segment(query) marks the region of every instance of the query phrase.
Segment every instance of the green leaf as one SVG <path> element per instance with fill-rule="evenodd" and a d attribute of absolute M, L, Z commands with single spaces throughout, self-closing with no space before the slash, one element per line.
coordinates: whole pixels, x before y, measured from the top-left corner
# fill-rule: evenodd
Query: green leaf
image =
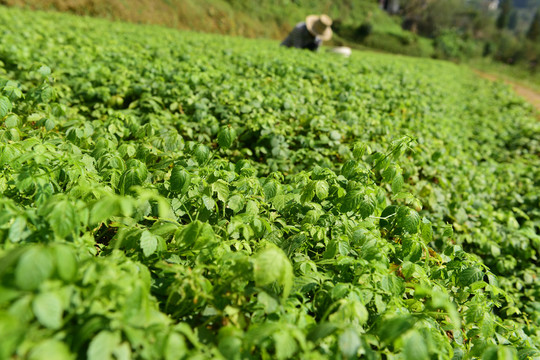
<path fill-rule="evenodd" d="M 228 126 L 221 129 L 218 134 L 218 142 L 219 146 L 225 149 L 226 149 L 230 148 L 236 136 L 236 132 L 235 131 L 232 127 Z"/>
<path fill-rule="evenodd" d="M 235 336 L 220 336 L 219 342 L 218 344 L 218 348 L 221 354 L 228 360 L 240 360 L 241 356 L 242 340 Z M 177 360 L 177 357 L 173 358 Z"/>
<path fill-rule="evenodd" d="M 27 290 L 33 290 L 38 288 L 41 283 L 50 277 L 54 270 L 54 264 L 50 253 L 48 249 L 43 247 L 35 246 L 34 247 L 28 248 L 24 254 L 20 257 L 15 270 L 15 283 L 20 289 Z"/>
<path fill-rule="evenodd" d="M 359 207 L 359 212 L 362 218 L 363 220 L 371 215 L 372 215 L 375 210 L 376 206 L 376 201 L 374 197 L 366 194 L 360 202 Z"/>
<path fill-rule="evenodd" d="M 55 204 L 52 210 L 47 217 L 50 224 L 56 235 L 60 238 L 64 238 L 72 234 L 77 234 L 79 230 L 79 220 L 78 213 L 74 206 L 70 202 L 66 200 L 62 200 Z"/>
<path fill-rule="evenodd" d="M 7 116 L 5 120 L 5 126 L 8 128 L 17 128 L 20 124 L 20 120 L 18 116 L 14 114 L 11 114 Z"/>
<path fill-rule="evenodd" d="M 403 206 L 398 209 L 396 217 L 396 222 L 397 226 L 401 228 L 410 234 L 414 234 L 418 232 L 418 228 L 420 223 L 420 215 L 414 210 Z"/>
<path fill-rule="evenodd" d="M 47 66 L 43 65 L 36 71 L 43 76 L 47 76 L 51 74 L 51 69 Z"/>
<path fill-rule="evenodd" d="M 8 98 L 4 96 L 0 96 L 0 119 L 4 118 L 12 109 L 12 105 L 9 99 Z"/>
<path fill-rule="evenodd" d="M 266 200 L 269 200 L 275 197 L 278 193 L 279 189 L 279 185 L 277 181 L 275 180 L 271 179 L 267 181 L 263 187 L 263 189 L 265 196 Z"/>
<path fill-rule="evenodd" d="M 238 213 L 240 211 L 244 208 L 245 202 L 244 197 L 241 195 L 234 195 L 229 198 L 227 205 L 230 209 L 232 209 L 234 213 Z"/>
<path fill-rule="evenodd" d="M 229 184 L 223 180 L 220 179 L 218 180 L 212 184 L 212 188 L 213 192 L 217 194 L 219 200 L 220 200 L 225 203 L 229 197 L 229 192 L 230 194 L 229 188 Z"/>
<path fill-rule="evenodd" d="M 379 338 L 386 344 L 392 344 L 395 340 L 403 335 L 407 331 L 412 328 L 415 322 L 413 318 L 409 316 L 399 316 L 384 320 L 380 326 L 378 330 Z"/>
<path fill-rule="evenodd" d="M 483 271 L 480 269 L 476 267 L 470 267 L 460 272 L 457 278 L 457 284 L 460 286 L 468 286 L 474 283 L 483 279 L 484 275 Z"/>
<path fill-rule="evenodd" d="M 182 228 L 178 229 L 176 233 L 174 238 L 176 243 L 179 245 L 182 250 L 196 250 L 201 248 L 207 244 L 215 239 L 215 235 L 212 228 L 209 224 L 197 220 Z"/>
<path fill-rule="evenodd" d="M 168 337 L 165 348 L 164 355 L 166 360 L 174 360 L 183 358 L 187 354 L 188 350 L 185 340 L 183 336 L 175 332 L 171 332 Z"/>
<path fill-rule="evenodd" d="M 487 339 L 492 337 L 495 331 L 495 324 L 493 319 L 493 315 L 489 313 L 484 313 L 482 321 L 480 327 L 481 333 L 483 337 Z"/>
<path fill-rule="evenodd" d="M 23 94 L 21 90 L 16 83 L 10 81 L 3 89 L 4 94 L 11 100 L 9 101 L 13 101 L 22 97 L 23 97 Z"/>
<path fill-rule="evenodd" d="M 62 317 L 63 311 L 62 300 L 57 293 L 51 292 L 47 292 L 45 293 L 41 293 L 34 298 L 32 305 L 33 311 L 36 317 L 41 324 L 46 327 L 52 329 L 59 329 L 62 325 Z"/>
<path fill-rule="evenodd" d="M 404 342 L 403 355 L 405 360 L 430 360 L 428 349 L 426 344 L 426 340 L 423 338 L 421 334 L 416 331 L 412 331 L 406 338 Z"/>
<path fill-rule="evenodd" d="M 306 338 L 310 341 L 316 343 L 318 340 L 323 339 L 328 336 L 332 334 L 337 330 L 338 330 L 338 326 L 332 323 L 325 322 L 325 323 L 318 324 L 313 327 L 309 332 Z"/>
<path fill-rule="evenodd" d="M 279 304 L 277 300 L 274 297 L 263 291 L 262 291 L 257 295 L 257 300 L 259 304 L 263 305 L 265 313 L 271 313 L 275 312 L 278 308 Z"/>
<path fill-rule="evenodd" d="M 292 266 L 289 260 L 281 249 L 274 247 L 268 247 L 257 254 L 254 259 L 253 272 L 254 270 L 254 278 L 256 285 L 262 287 L 267 286 L 275 282 L 283 287 L 282 298 L 287 298 L 291 289 L 293 281 L 293 275 Z"/>
<path fill-rule="evenodd" d="M 356 358 L 357 352 L 361 345 L 360 338 L 353 328 L 347 328 L 339 337 L 338 343 L 340 351 L 345 358 Z"/>
<path fill-rule="evenodd" d="M 302 190 L 300 199 L 302 203 L 311 202 L 313 198 L 315 195 L 315 182 L 311 181 L 313 182 L 308 183 Z"/>
<path fill-rule="evenodd" d="M 170 187 L 171 191 L 182 194 L 185 194 L 188 190 L 191 183 L 191 175 L 187 170 L 180 166 L 175 166 L 171 172 L 170 183 Z"/>
<path fill-rule="evenodd" d="M 389 182 L 394 179 L 395 175 L 396 177 L 397 170 L 395 166 L 391 165 L 392 166 L 388 166 L 382 173 L 383 180 L 386 182 Z"/>
<path fill-rule="evenodd" d="M 315 193 L 317 197 L 319 200 L 323 200 L 327 198 L 329 193 L 329 187 L 328 183 L 324 180 L 319 180 L 315 182 Z"/>
<path fill-rule="evenodd" d="M 345 213 L 347 212 L 354 211 L 358 208 L 363 199 L 363 195 L 362 191 L 358 190 L 349 190 L 345 196 L 342 201 L 341 211 Z"/>
<path fill-rule="evenodd" d="M 59 360 L 71 360 L 75 359 L 75 355 L 71 354 L 67 345 L 60 341 L 55 339 L 47 339 L 42 341 L 32 348 L 28 357 L 28 360 L 48 360 L 52 359 Z"/>
<path fill-rule="evenodd" d="M 290 358 L 295 354 L 298 349 L 298 345 L 293 336 L 292 335 L 284 331 L 282 332 L 274 332 L 273 336 L 275 344 L 276 356 L 277 359 L 286 359 Z"/>
<path fill-rule="evenodd" d="M 420 225 L 420 232 L 422 240 L 427 244 L 427 243 L 431 242 L 433 238 L 433 234 L 432 225 L 430 221 L 424 217 Z"/>
<path fill-rule="evenodd" d="M 52 254 L 53 254 L 56 266 L 56 271 L 59 277 L 66 282 L 70 282 L 74 280 L 76 276 L 78 264 L 72 249 L 65 245 L 59 244 L 55 244 L 52 248 Z"/>
<path fill-rule="evenodd" d="M 122 175 L 119 182 L 119 189 L 121 195 L 126 195 L 130 193 L 130 189 L 134 186 L 138 186 L 142 185 L 145 178 L 143 179 L 140 172 L 136 169 L 127 169 Z"/>
<path fill-rule="evenodd" d="M 207 210 L 211 211 L 215 209 L 216 204 L 214 200 L 210 197 L 206 195 L 204 195 L 203 194 L 202 199 L 203 204 Z"/>
<path fill-rule="evenodd" d="M 26 231 L 27 222 L 25 217 L 21 216 L 17 216 L 11 225 L 9 229 L 8 236 L 11 242 L 18 242 L 22 240 L 27 237 L 30 233 L 29 231 Z"/>
<path fill-rule="evenodd" d="M 400 173 L 396 174 L 392 181 L 392 186 L 391 184 L 392 190 L 392 191 L 394 194 L 398 194 L 401 190 L 404 184 L 404 180 L 402 175 L 403 174 Z"/>
<path fill-rule="evenodd" d="M 390 205 L 384 209 L 380 216 L 381 218 L 379 222 L 379 226 L 388 230 L 390 230 L 397 214 L 398 207 L 394 205 Z"/>
<path fill-rule="evenodd" d="M 140 242 L 140 246 L 143 252 L 144 256 L 148 257 L 155 253 L 157 249 L 158 245 L 158 240 L 150 231 L 146 230 L 144 230 L 141 235 Z"/>
<path fill-rule="evenodd" d="M 104 330 L 102 331 L 96 336 L 91 341 L 87 351 L 87 360 L 112 360 L 112 355 L 114 350 L 118 345 L 120 341 L 120 337 L 118 333 Z"/>
<path fill-rule="evenodd" d="M 194 152 L 194 156 L 197 161 L 200 165 L 204 164 L 208 159 L 210 155 L 210 153 L 209 149 L 205 145 L 199 144 L 196 148 Z"/>
<path fill-rule="evenodd" d="M 382 289 L 397 296 L 401 296 L 403 293 L 405 289 L 405 287 L 402 279 L 394 275 L 385 275 L 382 279 L 380 284 Z"/>
<path fill-rule="evenodd" d="M 121 198 L 116 196 L 104 196 L 95 203 L 92 207 L 90 213 L 90 224 L 98 224 L 104 222 L 108 220 L 112 217 L 122 215 L 127 216 L 131 215 L 133 209 L 133 205 L 130 199 L 125 197 Z"/>

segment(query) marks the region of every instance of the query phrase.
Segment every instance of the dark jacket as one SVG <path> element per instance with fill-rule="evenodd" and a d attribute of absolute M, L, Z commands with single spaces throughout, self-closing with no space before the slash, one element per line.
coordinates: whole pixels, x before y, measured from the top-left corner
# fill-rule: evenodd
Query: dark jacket
<path fill-rule="evenodd" d="M 307 28 L 305 22 L 302 22 L 297 24 L 287 37 L 281 44 L 282 46 L 299 48 L 304 49 L 308 49 L 313 51 L 317 50 L 322 43 L 322 40 L 310 33 Z"/>

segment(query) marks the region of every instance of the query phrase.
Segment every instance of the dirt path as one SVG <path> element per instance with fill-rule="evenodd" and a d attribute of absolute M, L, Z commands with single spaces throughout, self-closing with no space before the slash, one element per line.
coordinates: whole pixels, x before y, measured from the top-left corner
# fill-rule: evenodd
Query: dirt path
<path fill-rule="evenodd" d="M 508 84 L 513 88 L 515 92 L 526 100 L 530 103 L 540 112 L 540 94 L 534 90 L 520 84 L 504 79 L 500 78 L 495 75 L 482 72 L 475 69 L 475 71 L 478 75 L 482 77 L 490 80 L 495 81 L 501 80 Z"/>

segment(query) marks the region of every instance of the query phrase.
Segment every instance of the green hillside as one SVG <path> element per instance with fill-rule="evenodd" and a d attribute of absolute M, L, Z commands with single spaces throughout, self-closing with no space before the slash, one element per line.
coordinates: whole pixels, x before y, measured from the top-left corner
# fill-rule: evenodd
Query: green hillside
<path fill-rule="evenodd" d="M 389 18 L 384 12 L 380 10 L 375 2 L 370 0 L 348 1 L 284 0 L 272 1 L 268 0 L 254 1 L 222 0 L 135 0 L 127 2 L 122 0 L 30 0 L 0 0 L 0 4 L 44 10 L 54 10 L 71 12 L 76 14 L 93 16 L 139 23 L 154 24 L 206 32 L 214 32 L 251 37 L 283 38 L 297 22 L 303 21 L 309 13 L 327 13 L 338 21 L 360 23 L 368 17 L 373 17 L 383 26 L 393 26 L 397 31 L 401 28 Z"/>
<path fill-rule="evenodd" d="M 278 47 L 274 40 L 254 40 L 57 14 L 0 7 L 0 359 L 407 359 L 536 359 L 540 357 L 540 286 L 538 266 L 540 247 L 540 124 L 533 109 L 505 86 L 478 79 L 469 69 L 447 62 L 354 51 L 350 58 Z"/>

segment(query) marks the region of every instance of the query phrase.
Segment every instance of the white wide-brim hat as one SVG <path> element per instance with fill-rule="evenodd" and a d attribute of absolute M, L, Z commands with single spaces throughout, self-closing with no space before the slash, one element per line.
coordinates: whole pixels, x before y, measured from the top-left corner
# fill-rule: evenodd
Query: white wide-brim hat
<path fill-rule="evenodd" d="M 309 32 L 313 35 L 319 37 L 323 41 L 327 41 L 331 39 L 332 35 L 332 28 L 331 30 L 332 20 L 328 15 L 323 14 L 321 15 L 308 15 L 305 20 L 306 26 Z"/>

